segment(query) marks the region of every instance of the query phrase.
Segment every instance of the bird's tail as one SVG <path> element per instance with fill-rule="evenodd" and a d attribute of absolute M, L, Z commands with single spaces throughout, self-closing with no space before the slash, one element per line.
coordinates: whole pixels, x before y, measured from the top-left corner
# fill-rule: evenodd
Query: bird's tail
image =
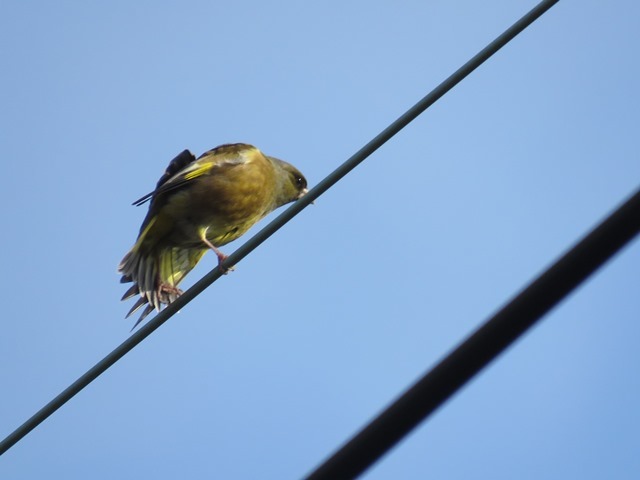
<path fill-rule="evenodd" d="M 163 305 L 171 304 L 182 292 L 177 288 L 188 272 L 192 270 L 207 250 L 203 249 L 187 249 L 175 247 L 170 247 L 150 249 L 143 248 L 142 242 L 137 242 L 135 246 L 126 254 L 118 267 L 118 272 L 122 274 L 121 283 L 134 283 L 123 295 L 122 300 L 126 300 L 139 294 L 139 298 L 125 317 L 128 317 L 141 308 L 145 306 L 134 328 L 150 313 L 155 309 L 159 312 Z"/>

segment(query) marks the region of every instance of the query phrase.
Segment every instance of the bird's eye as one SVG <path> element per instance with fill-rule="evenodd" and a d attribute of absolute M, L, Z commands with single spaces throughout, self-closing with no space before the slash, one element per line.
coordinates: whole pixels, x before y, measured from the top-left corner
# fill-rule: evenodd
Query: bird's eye
<path fill-rule="evenodd" d="M 307 187 L 306 186 L 306 182 L 304 178 L 300 176 L 296 176 L 295 181 L 296 179 L 296 185 L 301 188 Z"/>

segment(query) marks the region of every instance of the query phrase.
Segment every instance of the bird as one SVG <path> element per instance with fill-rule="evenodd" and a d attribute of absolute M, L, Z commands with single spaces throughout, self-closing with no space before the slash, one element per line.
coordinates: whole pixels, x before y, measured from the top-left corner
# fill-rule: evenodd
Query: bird
<path fill-rule="evenodd" d="M 149 209 L 142 223 L 136 242 L 124 257 L 118 267 L 122 283 L 134 283 L 123 295 L 122 301 L 139 295 L 138 299 L 126 316 L 127 318 L 139 309 L 145 307 L 133 328 L 140 324 L 149 313 L 173 302 L 182 292 L 177 286 L 210 249 L 216 254 L 219 266 L 227 273 L 231 268 L 223 268 L 222 264 L 227 257 L 219 248 L 239 238 L 256 223 L 277 208 L 301 198 L 307 193 L 307 180 L 297 168 L 283 160 L 263 154 L 256 146 L 240 143 L 219 145 L 196 158 L 189 150 L 184 150 L 171 161 L 152 192 L 133 202 L 136 207 L 149 201 Z"/>

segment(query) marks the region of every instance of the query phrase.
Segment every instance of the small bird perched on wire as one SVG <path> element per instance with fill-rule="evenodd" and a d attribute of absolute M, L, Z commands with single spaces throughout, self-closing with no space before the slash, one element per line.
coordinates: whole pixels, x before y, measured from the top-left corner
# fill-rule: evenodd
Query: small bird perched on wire
<path fill-rule="evenodd" d="M 142 224 L 136 243 L 119 264 L 118 272 L 122 274 L 121 283 L 134 282 L 121 299 L 125 300 L 139 294 L 140 297 L 128 313 L 127 317 L 146 305 L 134 328 L 152 311 L 172 302 L 183 292 L 177 286 L 210 248 L 216 253 L 219 266 L 227 257 L 218 248 L 240 237 L 258 221 L 277 208 L 300 198 L 307 192 L 307 181 L 300 171 L 287 162 L 265 155 L 252 145 L 238 143 L 219 146 L 205 153 L 197 159 L 189 150 L 185 150 L 172 160 L 157 184 L 156 189 L 132 204 L 138 206 L 150 200 L 149 210 Z"/>

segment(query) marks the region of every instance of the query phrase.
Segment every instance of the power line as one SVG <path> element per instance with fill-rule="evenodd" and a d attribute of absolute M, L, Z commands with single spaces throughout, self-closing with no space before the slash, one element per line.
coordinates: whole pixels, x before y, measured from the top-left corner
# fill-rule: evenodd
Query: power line
<path fill-rule="evenodd" d="M 293 204 L 229 256 L 222 266 L 231 266 L 237 264 L 312 202 L 325 192 L 456 85 L 474 70 L 556 3 L 559 0 L 544 0 L 444 81 L 309 191 L 306 195 Z M 214 282 L 222 275 L 219 265 L 197 282 L 174 302 L 168 306 L 116 348 L 9 435 L 0 444 L 0 456 L 68 401 L 125 355 Z"/>
<path fill-rule="evenodd" d="M 415 427 L 437 409 L 468 381 L 507 348 L 640 232 L 640 189 L 635 194 L 536 279 L 410 388 L 399 398 L 307 477 L 307 480 L 351 479 L 363 472 L 396 444 Z"/>

